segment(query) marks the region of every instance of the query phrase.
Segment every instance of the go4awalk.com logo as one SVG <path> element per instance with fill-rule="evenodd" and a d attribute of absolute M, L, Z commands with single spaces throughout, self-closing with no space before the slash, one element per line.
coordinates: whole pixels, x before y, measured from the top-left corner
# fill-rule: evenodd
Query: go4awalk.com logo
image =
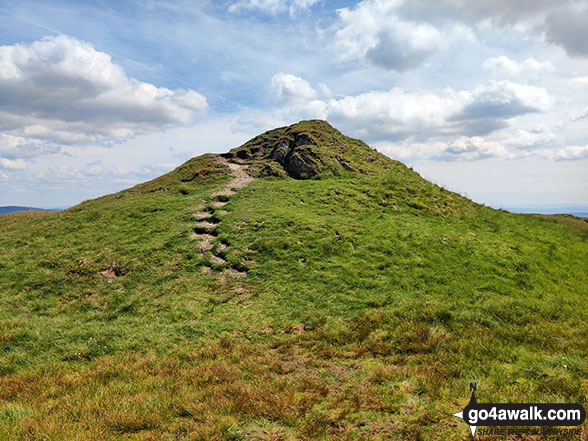
<path fill-rule="evenodd" d="M 527 426 L 543 427 L 539 429 L 520 429 L 516 430 L 510 429 L 484 429 L 483 434 L 490 435 L 494 434 L 499 435 L 521 434 L 523 433 L 540 435 L 545 434 L 563 434 L 572 435 L 581 433 L 581 428 L 570 429 L 566 426 L 580 426 L 586 418 L 585 408 L 579 403 L 478 403 L 475 396 L 476 384 L 471 382 L 470 387 L 472 391 L 470 401 L 463 410 L 452 415 L 464 420 L 470 427 L 473 437 L 476 433 L 476 429 L 480 426 L 488 427 L 505 426 L 514 427 Z M 566 427 L 562 429 L 557 429 L 553 426 Z"/>

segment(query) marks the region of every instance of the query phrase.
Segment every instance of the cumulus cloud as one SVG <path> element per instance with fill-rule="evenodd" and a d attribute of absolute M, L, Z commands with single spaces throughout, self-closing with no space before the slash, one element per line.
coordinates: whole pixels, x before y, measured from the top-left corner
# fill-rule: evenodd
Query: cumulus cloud
<path fill-rule="evenodd" d="M 588 20 L 588 7 L 581 11 L 578 11 L 573 8 L 565 9 L 560 9 L 548 14 L 542 27 L 545 33 L 546 40 L 564 48 L 569 55 L 574 56 L 588 56 L 588 41 L 586 38 L 586 31 Z"/>
<path fill-rule="evenodd" d="M 17 159 L 13 160 L 4 158 L 0 158 L 0 167 L 5 169 L 16 170 L 23 170 L 26 168 L 26 164 L 24 160 L 22 159 Z"/>
<path fill-rule="evenodd" d="M 489 19 L 499 25 L 512 24 L 525 20 L 530 20 L 546 12 L 572 4 L 574 0 L 478 0 L 474 1 L 468 0 L 412 0 L 402 2 L 400 10 L 402 14 L 419 20 L 458 19 L 472 24 Z"/>
<path fill-rule="evenodd" d="M 539 73 L 552 71 L 554 68 L 551 62 L 547 61 L 538 61 L 532 57 L 524 60 L 520 63 L 505 56 L 488 58 L 483 64 L 483 68 L 497 75 L 501 75 L 513 77 L 523 75 L 531 75 Z"/>
<path fill-rule="evenodd" d="M 180 164 L 170 163 L 136 166 L 125 168 L 115 167 L 103 164 L 100 160 L 77 167 L 63 164 L 53 164 L 36 171 L 34 177 L 40 181 L 46 186 L 54 186 L 65 185 L 74 183 L 78 184 L 93 186 L 106 183 L 135 184 L 151 179 L 171 170 Z"/>
<path fill-rule="evenodd" d="M 587 105 L 584 109 L 578 112 L 573 113 L 571 117 L 572 120 L 575 121 L 588 118 L 588 107 Z"/>
<path fill-rule="evenodd" d="M 228 8 L 229 12 L 236 12 L 240 10 L 260 10 L 267 13 L 273 14 L 288 11 L 292 14 L 299 10 L 308 9 L 320 0 L 240 0 L 232 3 Z"/>
<path fill-rule="evenodd" d="M 452 24 L 440 29 L 428 23 L 406 20 L 401 18 L 398 14 L 397 8 L 403 3 L 399 0 L 388 1 L 372 0 L 363 0 L 354 9 L 344 8 L 338 10 L 340 24 L 335 36 L 334 46 L 344 60 L 350 60 L 366 58 L 373 63 L 382 67 L 399 71 L 404 71 L 417 67 L 422 64 L 434 53 L 448 48 L 448 41 L 457 38 L 471 38 L 471 33 L 461 24 Z"/>
<path fill-rule="evenodd" d="M 506 119 L 528 113 L 544 111 L 548 109 L 552 104 L 552 100 L 546 89 L 524 84 L 515 83 L 510 81 L 490 81 L 489 83 L 476 87 L 470 94 L 470 101 L 458 114 L 453 116 L 453 120 L 464 120 L 493 121 Z"/>
<path fill-rule="evenodd" d="M 531 112 L 540 112 L 548 109 L 551 104 L 551 98 L 545 89 L 506 81 L 492 81 L 471 90 L 456 91 L 450 88 L 430 92 L 412 91 L 396 88 L 386 91 L 369 92 L 328 101 L 327 115 L 334 120 L 356 128 L 359 136 L 401 139 L 412 136 L 418 139 L 427 139 L 442 136 L 480 136 L 508 126 L 508 119 Z"/>
<path fill-rule="evenodd" d="M 368 54 L 371 61 L 381 66 L 401 71 L 420 65 L 432 54 L 447 47 L 449 42 L 458 38 L 469 40 L 473 38 L 472 28 L 482 33 L 484 29 L 494 29 L 498 26 L 516 29 L 561 47 L 571 56 L 588 56 L 588 41 L 585 37 L 585 30 L 588 19 L 588 6 L 585 1 L 563 0 L 415 0 L 364 0 L 352 9 L 344 7 L 338 11 L 340 21 L 335 45 L 346 59 L 358 59 Z"/>
<path fill-rule="evenodd" d="M 400 12 L 405 15 L 427 21 L 438 21 L 441 17 L 483 27 L 487 24 L 491 26 L 512 26 L 541 38 L 548 42 L 561 47 L 571 56 L 588 56 L 588 43 L 585 37 L 585 30 L 588 19 L 588 4 L 582 0 L 479 0 L 475 1 L 463 0 L 413 0 L 403 2 Z"/>
<path fill-rule="evenodd" d="M 448 119 L 462 108 L 468 96 L 449 89 L 436 92 L 407 91 L 401 88 L 394 88 L 388 91 L 372 91 L 353 96 L 329 100 L 327 110 L 329 118 L 354 128 L 358 136 L 364 136 L 372 138 L 388 138 L 392 137 L 398 139 L 417 134 L 426 138 L 433 134 L 448 129 L 443 127 Z"/>
<path fill-rule="evenodd" d="M 559 144 L 564 141 L 561 137 L 551 132 L 545 127 L 539 127 L 531 130 L 518 129 L 509 136 L 508 143 L 509 146 L 519 149 L 530 150 L 553 145 Z"/>
<path fill-rule="evenodd" d="M 545 89 L 509 81 L 491 81 L 468 90 L 456 90 L 449 88 L 427 91 L 406 89 L 398 87 L 387 90 L 366 92 L 355 95 L 317 99 L 315 89 L 305 80 L 297 76 L 281 73 L 272 78 L 270 90 L 279 100 L 279 106 L 268 112 L 249 109 L 238 117 L 234 127 L 243 130 L 266 130 L 272 127 L 289 124 L 300 119 L 326 118 L 336 126 L 343 127 L 355 136 L 360 137 L 401 159 L 416 153 L 427 158 L 446 159 L 452 158 L 470 160 L 491 157 L 508 158 L 515 154 L 523 155 L 525 151 L 554 145 L 562 141 L 545 127 L 536 125 L 526 130 L 519 127 L 516 131 L 510 131 L 506 139 L 488 139 L 486 135 L 492 135 L 509 126 L 512 119 L 526 114 L 544 112 L 551 107 L 552 99 Z"/>
<path fill-rule="evenodd" d="M 300 98 L 305 99 L 313 99 L 317 96 L 317 92 L 311 86 L 307 81 L 297 76 L 290 74 L 282 73 L 275 74 L 271 79 L 270 88 L 271 95 L 281 101 L 287 101 Z"/>
<path fill-rule="evenodd" d="M 61 150 L 59 146 L 55 144 L 45 142 L 41 140 L 17 136 L 4 133 L 0 133 L 0 156 L 10 159 L 21 158 L 30 158 L 44 154 L 52 154 L 57 153 Z"/>
<path fill-rule="evenodd" d="M 399 71 L 404 71 L 419 66 L 430 56 L 437 51 L 443 49 L 445 46 L 443 37 L 437 29 L 427 24 L 412 24 L 404 22 L 397 22 L 391 25 L 386 29 L 380 32 L 377 37 L 378 41 L 376 45 L 368 50 L 366 54 L 367 58 L 377 65 Z"/>
<path fill-rule="evenodd" d="M 493 141 L 488 141 L 480 137 L 461 137 L 452 142 L 440 141 L 418 142 L 414 138 L 410 138 L 397 142 L 390 143 L 386 142 L 375 143 L 374 146 L 380 151 L 390 156 L 401 160 L 420 159 L 425 159 L 439 161 L 470 161 L 494 157 L 509 158 L 513 156 L 504 146 L 497 142 Z"/>
<path fill-rule="evenodd" d="M 499 142 L 488 140 L 482 137 L 474 136 L 476 137 L 461 137 L 450 143 L 444 151 L 445 155 L 458 156 L 462 159 L 470 160 L 494 157 L 508 158 L 514 156 L 506 147 Z"/>
<path fill-rule="evenodd" d="M 205 97 L 192 90 L 171 90 L 127 77 L 121 68 L 113 62 L 109 55 L 93 48 L 91 44 L 62 35 L 57 37 L 48 37 L 28 45 L 20 44 L 0 47 L 0 130 L 3 134 L 0 144 L 0 149 L 12 148 L 10 155 L 15 156 L 30 156 L 43 153 L 55 152 L 57 145 L 107 143 L 128 138 L 167 126 L 189 123 L 193 117 L 206 111 L 208 106 Z"/>
<path fill-rule="evenodd" d="M 552 158 L 556 160 L 572 160 L 583 159 L 588 158 L 588 144 L 583 146 L 570 146 L 555 150 L 556 151 L 545 151 L 544 153 L 548 158 Z"/>
<path fill-rule="evenodd" d="M 411 137 L 404 140 L 392 143 L 388 142 L 381 142 L 373 144 L 378 150 L 395 158 L 403 160 L 418 159 L 423 159 L 439 161 L 472 161 L 490 158 L 511 159 L 517 157 L 517 152 L 513 152 L 505 143 L 499 141 L 487 139 L 483 137 L 471 137 L 463 136 L 449 142 L 440 140 L 436 141 L 420 142 Z"/>
<path fill-rule="evenodd" d="M 393 157 L 404 160 L 417 159 L 424 159 L 442 161 L 472 161 L 490 158 L 509 159 L 528 158 L 532 157 L 555 160 L 576 160 L 588 158 L 588 146 L 578 146 L 554 147 L 562 144 L 563 139 L 543 128 L 537 128 L 533 130 L 518 129 L 512 131 L 500 132 L 489 137 L 479 136 L 460 136 L 446 141 L 439 139 L 434 139 L 423 142 L 412 136 L 396 142 L 381 141 L 372 144 L 379 150 Z"/>

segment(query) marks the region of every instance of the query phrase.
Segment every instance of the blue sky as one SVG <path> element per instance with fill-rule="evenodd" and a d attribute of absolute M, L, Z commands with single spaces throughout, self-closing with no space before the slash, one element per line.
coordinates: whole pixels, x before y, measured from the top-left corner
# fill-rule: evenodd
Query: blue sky
<path fill-rule="evenodd" d="M 308 0 L 161 1 L 0 1 L 0 205 L 64 207 L 156 177 L 195 155 L 227 150 L 268 129 L 310 118 L 325 118 L 344 133 L 362 139 L 384 153 L 411 166 L 429 180 L 494 207 L 522 205 L 588 205 L 588 40 L 584 39 L 588 15 L 588 1 L 568 0 L 365 0 L 360 2 Z"/>

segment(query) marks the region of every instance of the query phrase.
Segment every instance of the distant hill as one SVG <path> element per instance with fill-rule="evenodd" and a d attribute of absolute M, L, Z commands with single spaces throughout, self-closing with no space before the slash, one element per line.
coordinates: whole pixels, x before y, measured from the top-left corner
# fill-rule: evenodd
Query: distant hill
<path fill-rule="evenodd" d="M 503 208 L 514 213 L 539 214 L 567 214 L 579 217 L 588 217 L 588 206 L 584 205 L 523 205 L 519 206 L 504 206 Z"/>
<path fill-rule="evenodd" d="M 469 427 L 451 415 L 469 403 L 469 383 L 477 382 L 479 402 L 574 402 L 588 393 L 588 223 L 570 216 L 527 215 L 492 209 L 426 181 L 412 169 L 343 134 L 324 121 L 313 120 L 271 130 L 222 155 L 208 154 L 193 158 L 171 172 L 126 190 L 85 202 L 61 212 L 0 216 L 0 440 L 284 440 L 471 440 Z"/>
<path fill-rule="evenodd" d="M 16 206 L 0 206 L 0 215 L 5 214 L 23 211 L 62 211 L 59 209 L 46 209 L 30 207 Z"/>

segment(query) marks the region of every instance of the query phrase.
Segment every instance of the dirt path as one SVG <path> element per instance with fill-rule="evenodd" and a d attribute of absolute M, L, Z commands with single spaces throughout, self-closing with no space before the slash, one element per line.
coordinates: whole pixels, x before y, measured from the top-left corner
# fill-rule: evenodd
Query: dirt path
<path fill-rule="evenodd" d="M 216 156 L 217 161 L 229 167 L 234 178 L 222 188 L 210 194 L 213 200 L 209 201 L 208 208 L 201 206 L 197 208 L 193 215 L 196 220 L 193 231 L 189 236 L 190 240 L 197 241 L 200 252 L 200 257 L 207 259 L 207 264 L 203 268 L 204 272 L 210 275 L 215 275 L 220 282 L 225 283 L 230 279 L 246 276 L 247 272 L 230 265 L 225 258 L 227 253 L 231 250 L 231 246 L 218 240 L 216 228 L 222 220 L 218 217 L 231 213 L 223 208 L 228 202 L 228 198 L 235 194 L 237 190 L 247 186 L 254 179 L 247 172 L 248 166 L 230 162 L 221 156 Z"/>
<path fill-rule="evenodd" d="M 233 189 L 239 189 L 244 187 L 254 180 L 247 172 L 248 166 L 240 164 L 230 162 L 226 159 L 221 156 L 217 156 L 217 161 L 229 167 L 234 178 L 226 186 L 219 190 L 213 193 L 212 196 L 228 196 L 232 195 L 236 193 Z"/>

